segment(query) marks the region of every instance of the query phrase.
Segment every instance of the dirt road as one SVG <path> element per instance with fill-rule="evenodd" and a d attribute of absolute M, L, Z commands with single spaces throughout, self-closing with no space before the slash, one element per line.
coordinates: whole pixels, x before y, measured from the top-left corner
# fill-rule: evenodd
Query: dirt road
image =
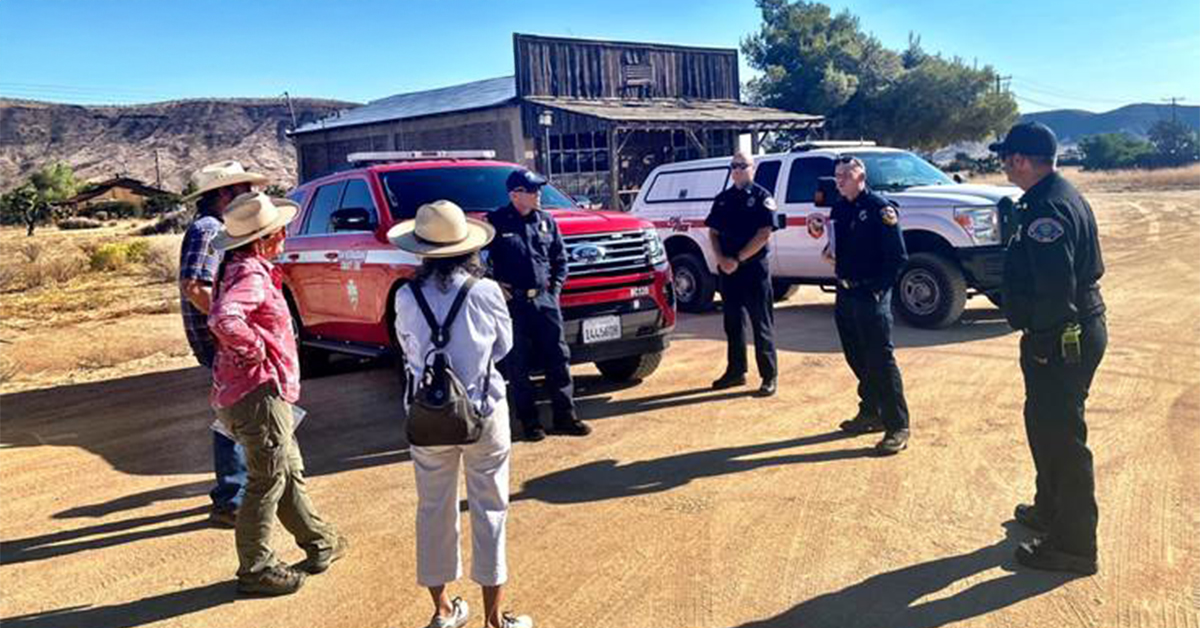
<path fill-rule="evenodd" d="M 684 316 L 662 369 L 641 386 L 607 388 L 590 368 L 578 368 L 580 411 L 596 430 L 590 438 L 515 444 L 509 536 L 509 605 L 548 627 L 925 627 L 1200 626 L 1200 303 L 1200 194 L 1194 191 L 1140 195 L 1092 194 L 1104 237 L 1111 341 L 1088 403 L 1100 508 L 1101 573 L 1076 580 L 1020 569 L 1010 555 L 1027 532 L 1009 521 L 1013 504 L 1031 497 L 1033 470 L 1022 429 L 1017 341 L 995 309 L 973 301 L 964 324 L 944 331 L 897 328 L 898 353 L 914 422 L 912 448 L 891 460 L 868 455 L 875 437 L 841 438 L 834 426 L 854 410 L 853 378 L 840 356 L 830 296 L 807 289 L 776 310 L 782 375 L 779 396 L 761 401 L 742 391 L 707 391 L 724 358 L 719 314 Z M 315 504 L 354 541 L 351 554 L 291 599 L 236 599 L 232 534 L 204 524 L 210 483 L 205 374 L 188 368 L 3 396 L 0 502 L 0 622 L 5 627 L 125 628 L 134 626 L 293 627 L 424 626 L 429 602 L 414 581 L 414 484 L 389 370 L 360 370 L 305 382 L 302 404 L 311 413 L 300 431 Z M 464 580 L 451 589 L 479 609 L 479 590 Z M 280 534 L 275 543 L 290 560 L 301 556 Z"/>

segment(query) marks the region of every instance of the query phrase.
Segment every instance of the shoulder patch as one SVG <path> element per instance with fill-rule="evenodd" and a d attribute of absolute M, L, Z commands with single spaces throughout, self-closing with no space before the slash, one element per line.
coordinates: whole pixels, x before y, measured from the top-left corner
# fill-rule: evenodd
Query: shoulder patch
<path fill-rule="evenodd" d="M 777 204 L 773 197 L 768 195 L 764 199 L 763 203 L 765 208 L 774 212 L 777 208 Z"/>
<path fill-rule="evenodd" d="M 1054 242 L 1064 234 L 1065 230 L 1061 223 L 1055 218 L 1044 217 L 1033 221 L 1027 228 L 1027 233 L 1030 238 L 1037 242 L 1045 244 Z"/>
<path fill-rule="evenodd" d="M 890 227 L 898 224 L 898 215 L 894 207 L 887 205 L 880 209 L 880 214 L 883 224 Z"/>

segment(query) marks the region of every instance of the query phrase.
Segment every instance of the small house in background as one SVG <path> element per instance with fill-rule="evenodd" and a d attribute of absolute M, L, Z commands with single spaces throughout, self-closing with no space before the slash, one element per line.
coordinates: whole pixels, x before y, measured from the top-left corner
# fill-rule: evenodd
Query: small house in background
<path fill-rule="evenodd" d="M 649 171 L 662 163 L 733 154 L 743 133 L 750 136 L 755 148 L 766 132 L 818 129 L 824 118 L 741 103 L 737 49 L 729 49 L 537 36 L 513 33 L 514 75 L 419 92 L 390 96 L 300 127 L 291 133 L 297 149 L 299 175 L 302 182 L 350 167 L 345 159 L 353 152 L 378 151 L 493 149 L 498 159 L 519 163 L 548 175 L 555 185 L 570 194 L 587 197 L 614 209 L 626 209 Z"/>
<path fill-rule="evenodd" d="M 107 180 L 92 184 L 86 190 L 56 204 L 70 208 L 74 214 L 93 205 L 112 203 L 128 203 L 138 208 L 142 208 L 149 199 L 158 196 L 170 194 L 169 192 L 143 183 L 139 180 L 128 177 L 119 176 Z"/>

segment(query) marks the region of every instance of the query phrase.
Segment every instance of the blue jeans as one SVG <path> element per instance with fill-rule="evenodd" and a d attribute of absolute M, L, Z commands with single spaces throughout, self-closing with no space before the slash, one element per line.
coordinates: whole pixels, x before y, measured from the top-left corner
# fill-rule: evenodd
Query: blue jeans
<path fill-rule="evenodd" d="M 247 479 L 247 473 L 245 453 L 241 445 L 225 436 L 213 430 L 213 456 L 216 485 L 210 493 L 215 510 L 235 510 L 241 505 Z"/>

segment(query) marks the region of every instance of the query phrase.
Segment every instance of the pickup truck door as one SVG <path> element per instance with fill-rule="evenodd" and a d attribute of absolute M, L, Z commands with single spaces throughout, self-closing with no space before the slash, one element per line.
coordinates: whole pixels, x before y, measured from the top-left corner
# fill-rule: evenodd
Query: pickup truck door
<path fill-rule="evenodd" d="M 826 156 L 815 155 L 797 157 L 786 165 L 783 180 L 779 186 L 783 196 L 776 195 L 778 207 L 787 217 L 787 228 L 776 232 L 774 238 L 776 249 L 772 270 L 775 275 L 782 277 L 805 278 L 833 277 L 832 269 L 819 255 L 827 242 L 827 235 L 822 231 L 810 230 L 809 225 L 814 215 L 828 218 L 828 208 L 816 208 L 813 202 L 818 178 L 833 176 L 834 161 Z"/>

